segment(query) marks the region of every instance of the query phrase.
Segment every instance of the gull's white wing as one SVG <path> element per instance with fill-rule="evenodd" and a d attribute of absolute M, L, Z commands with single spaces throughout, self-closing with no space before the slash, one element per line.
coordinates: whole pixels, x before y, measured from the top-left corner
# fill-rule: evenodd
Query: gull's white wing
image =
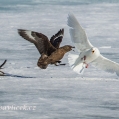
<path fill-rule="evenodd" d="M 101 55 L 97 58 L 97 59 L 92 62 L 93 66 L 94 64 L 95 66 L 96 67 L 103 70 L 111 73 L 116 73 L 119 77 L 119 64 L 110 60 L 106 58 Z"/>
<path fill-rule="evenodd" d="M 89 41 L 87 37 L 84 29 L 82 28 L 73 14 L 69 14 L 68 17 L 67 23 L 70 28 L 71 26 L 70 30 L 69 30 L 72 42 L 74 43 L 79 52 L 84 50 L 89 49 L 92 47 L 93 47 L 91 43 Z"/>

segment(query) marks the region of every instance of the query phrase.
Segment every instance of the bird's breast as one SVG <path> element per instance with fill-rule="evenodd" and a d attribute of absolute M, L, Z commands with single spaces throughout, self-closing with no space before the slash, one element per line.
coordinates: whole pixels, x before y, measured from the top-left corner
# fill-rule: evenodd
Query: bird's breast
<path fill-rule="evenodd" d="M 92 52 L 92 50 L 86 51 L 87 52 L 83 53 L 83 57 L 86 57 L 85 60 L 86 63 L 90 63 L 96 59 L 97 59 L 100 54 L 99 50 L 97 48 L 95 52 Z"/>

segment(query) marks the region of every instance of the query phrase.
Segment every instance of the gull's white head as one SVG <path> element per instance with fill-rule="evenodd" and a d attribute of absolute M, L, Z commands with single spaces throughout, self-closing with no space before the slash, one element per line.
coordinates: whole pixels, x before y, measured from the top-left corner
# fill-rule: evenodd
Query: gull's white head
<path fill-rule="evenodd" d="M 91 49 L 91 54 L 94 58 L 95 59 L 100 55 L 100 51 L 97 49 L 99 48 L 93 47 Z"/>
<path fill-rule="evenodd" d="M 84 54 L 86 57 L 86 63 L 89 63 L 93 61 L 97 58 L 98 58 L 98 57 L 100 54 L 99 50 L 95 47 L 93 47 L 85 53 Z"/>
<path fill-rule="evenodd" d="M 91 50 L 93 54 L 97 53 L 101 53 L 100 52 L 96 47 L 92 47 Z"/>
<path fill-rule="evenodd" d="M 96 54 L 99 55 L 100 53 L 100 51 L 95 47 L 93 47 L 91 48 L 92 54 Z"/>

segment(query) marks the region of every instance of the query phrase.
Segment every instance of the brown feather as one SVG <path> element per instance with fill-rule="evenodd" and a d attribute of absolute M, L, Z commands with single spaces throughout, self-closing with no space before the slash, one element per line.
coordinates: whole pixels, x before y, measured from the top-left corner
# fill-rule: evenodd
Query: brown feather
<path fill-rule="evenodd" d="M 56 34 L 51 37 L 50 41 L 53 46 L 55 46 L 55 48 L 59 48 L 60 44 L 62 41 L 64 33 L 64 29 L 60 29 Z"/>
<path fill-rule="evenodd" d="M 19 29 L 18 30 L 19 35 L 23 37 L 25 39 L 31 42 L 32 43 L 34 43 L 39 52 L 40 52 L 41 56 L 38 60 L 37 64 L 40 68 L 45 69 L 46 69 L 49 64 L 55 64 L 61 60 L 65 54 L 66 53 L 71 50 L 72 50 L 73 47 L 69 45 L 65 45 L 65 46 L 59 48 L 59 46 L 62 40 L 64 33 L 64 29 L 60 29 L 60 31 L 51 37 L 50 42 L 47 37 L 47 36 L 44 35 L 44 34 L 32 31 Z M 56 45 L 56 47 L 55 47 L 52 45 Z"/>
<path fill-rule="evenodd" d="M 48 39 L 48 37 L 41 33 L 36 32 L 27 30 L 19 29 L 18 30 L 19 35 L 23 37 L 25 39 L 31 42 L 31 43 L 35 43 L 34 44 L 38 50 L 41 55 L 43 53 L 49 55 L 54 51 L 57 49 L 52 45 Z M 29 31 L 30 34 L 26 34 L 26 31 L 28 33 Z"/>
<path fill-rule="evenodd" d="M 48 68 L 46 67 L 50 64 L 56 64 L 57 62 L 58 61 L 62 59 L 64 57 L 65 53 L 70 52 L 68 51 L 72 50 L 73 47 L 69 45 L 66 45 L 62 47 L 53 52 L 51 55 L 44 59 L 39 58 L 37 65 L 41 68 L 43 69 Z"/>

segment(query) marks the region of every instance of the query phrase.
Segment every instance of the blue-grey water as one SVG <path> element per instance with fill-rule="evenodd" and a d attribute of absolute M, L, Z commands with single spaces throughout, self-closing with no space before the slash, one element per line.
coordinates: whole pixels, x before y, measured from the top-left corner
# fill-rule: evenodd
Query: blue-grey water
<path fill-rule="evenodd" d="M 17 29 L 25 29 L 32 30 L 43 33 L 49 38 L 59 30 L 59 29 L 64 28 L 65 32 L 63 40 L 61 46 L 68 44 L 73 45 L 70 38 L 69 29 L 67 25 L 67 19 L 68 13 L 72 12 L 77 18 L 80 23 L 86 31 L 88 37 L 90 41 L 94 46 L 98 47 L 103 55 L 108 58 L 118 63 L 119 63 L 119 1 L 117 0 L 59 0 L 60 1 L 54 0 L 0 0 L 0 65 L 7 58 L 7 62 L 3 69 L 0 69 L 8 74 L 11 74 L 11 76 L 0 77 L 0 119 L 119 119 L 119 80 L 116 74 L 111 74 L 95 68 L 91 66 L 85 70 L 83 77 L 79 75 L 72 71 L 68 64 L 67 59 L 68 52 L 62 60 L 62 62 L 66 63 L 66 66 L 58 66 L 58 67 L 51 65 L 45 70 L 42 70 L 37 67 L 37 61 L 40 56 L 37 50 L 34 45 L 25 40 L 18 35 Z M 23 107 L 26 106 L 27 108 Z"/>

